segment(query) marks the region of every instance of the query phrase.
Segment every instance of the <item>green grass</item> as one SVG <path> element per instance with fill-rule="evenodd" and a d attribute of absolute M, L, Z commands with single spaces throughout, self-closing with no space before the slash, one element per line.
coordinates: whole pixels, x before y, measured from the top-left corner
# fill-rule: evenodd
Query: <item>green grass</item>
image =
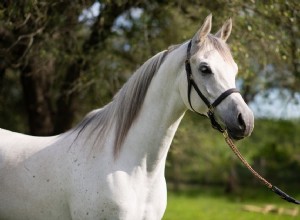
<path fill-rule="evenodd" d="M 208 190 L 208 192 L 193 191 L 188 191 L 178 193 L 170 192 L 168 194 L 168 203 L 166 212 L 164 216 L 163 220 L 196 220 L 200 219 L 209 220 L 281 220 L 291 220 L 300 219 L 299 215 L 296 217 L 271 213 L 264 214 L 244 211 L 242 206 L 251 204 L 262 207 L 267 204 L 273 204 L 279 207 L 283 207 L 287 209 L 299 208 L 295 205 L 285 202 L 271 193 L 267 191 L 270 195 L 263 192 L 258 195 L 254 190 L 250 190 L 243 195 L 237 196 L 227 196 L 217 191 Z"/>

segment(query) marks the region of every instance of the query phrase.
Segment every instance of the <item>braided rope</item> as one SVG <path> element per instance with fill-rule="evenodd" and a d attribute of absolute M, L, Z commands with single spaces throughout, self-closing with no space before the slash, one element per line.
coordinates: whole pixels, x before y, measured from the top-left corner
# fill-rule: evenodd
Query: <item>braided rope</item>
<path fill-rule="evenodd" d="M 273 185 L 265 179 L 253 169 L 250 165 L 243 157 L 237 148 L 234 144 L 232 140 L 228 135 L 228 134 L 226 130 L 225 130 L 222 132 L 226 142 L 233 152 L 255 177 L 257 178 L 265 185 L 275 193 L 278 195 L 283 199 L 289 202 L 300 205 L 300 201 L 297 200 L 290 196 L 286 193 L 277 187 Z"/>
<path fill-rule="evenodd" d="M 223 133 L 225 140 L 228 145 L 234 153 L 240 160 L 248 169 L 253 175 L 257 178 L 265 185 L 269 188 L 272 189 L 272 184 L 270 183 L 254 170 L 251 166 L 243 157 L 237 148 L 234 144 L 230 137 L 229 137 L 227 132 L 226 129 Z"/>

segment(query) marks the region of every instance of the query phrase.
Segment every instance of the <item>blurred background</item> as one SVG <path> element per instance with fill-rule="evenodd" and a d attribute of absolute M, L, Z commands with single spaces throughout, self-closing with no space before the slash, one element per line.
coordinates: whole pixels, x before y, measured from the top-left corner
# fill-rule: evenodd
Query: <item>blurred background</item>
<path fill-rule="evenodd" d="M 149 58 L 172 45 L 181 43 L 191 38 L 208 14 L 213 13 L 213 32 L 216 32 L 230 16 L 233 20 L 233 31 L 228 41 L 234 58 L 239 67 L 237 85 L 246 101 L 255 113 L 255 128 L 252 136 L 238 143 L 240 150 L 253 167 L 272 182 L 300 195 L 300 33 L 299 29 L 300 5 L 298 0 L 249 1 L 231 0 L 175 0 L 171 1 L 137 0 L 70 0 L 25 0 L 21 1 L 3 0 L 0 3 L 0 127 L 6 129 L 33 135 L 43 136 L 61 133 L 69 129 L 81 120 L 85 114 L 108 103 L 134 71 Z M 209 123 L 206 119 L 187 112 L 170 149 L 166 169 L 166 174 L 169 191 L 169 203 L 165 219 L 197 219 L 201 217 L 205 219 L 231 219 L 260 219 L 260 214 L 248 217 L 242 210 L 243 201 L 250 201 L 261 204 L 268 202 L 284 203 L 264 193 L 264 189 L 238 161 L 223 140 L 222 135 L 211 129 Z M 211 217 L 198 215 L 212 208 L 216 204 L 216 209 Z M 189 217 L 181 209 L 188 210 L 196 215 Z M 222 214 L 223 209 L 230 210 Z M 273 220 L 276 214 L 270 214 Z M 264 220 L 269 218 L 263 215 Z M 238 217 L 229 215 L 233 213 Z M 185 208 L 182 204 L 188 204 Z"/>

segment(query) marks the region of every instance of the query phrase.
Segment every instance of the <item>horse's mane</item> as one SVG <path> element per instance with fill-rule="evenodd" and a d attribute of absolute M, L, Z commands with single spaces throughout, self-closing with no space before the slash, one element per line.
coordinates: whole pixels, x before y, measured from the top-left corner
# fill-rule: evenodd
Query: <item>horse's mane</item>
<path fill-rule="evenodd" d="M 131 77 L 114 97 L 112 101 L 101 109 L 94 110 L 85 117 L 72 131 L 78 132 L 77 133 L 75 140 L 76 141 L 80 135 L 88 129 L 85 137 L 87 141 L 92 134 L 96 134 L 95 144 L 98 144 L 105 140 L 109 130 L 115 127 L 114 154 L 116 157 L 120 150 L 122 144 L 130 128 L 140 111 L 148 89 L 151 82 L 154 76 L 162 64 L 168 54 L 172 51 L 176 49 L 182 45 L 176 45 L 168 48 L 168 50 L 163 51 L 154 56 L 144 63 Z M 207 39 L 201 44 L 196 46 L 199 51 L 212 45 L 224 58 L 229 61 L 233 60 L 229 48 L 226 43 L 212 35 L 208 35 Z"/>
<path fill-rule="evenodd" d="M 95 143 L 99 143 L 98 141 L 105 140 L 105 137 L 111 128 L 115 127 L 115 145 L 114 154 L 117 155 L 124 140 L 130 128 L 140 111 L 149 86 L 152 79 L 164 60 L 169 50 L 165 50 L 152 57 L 141 66 L 124 85 L 114 97 L 112 101 L 101 109 L 95 110 L 88 114 L 73 130 L 78 132 L 76 140 L 85 129 L 89 128 L 90 134 L 87 134 L 87 138 L 95 132 L 97 136 Z"/>

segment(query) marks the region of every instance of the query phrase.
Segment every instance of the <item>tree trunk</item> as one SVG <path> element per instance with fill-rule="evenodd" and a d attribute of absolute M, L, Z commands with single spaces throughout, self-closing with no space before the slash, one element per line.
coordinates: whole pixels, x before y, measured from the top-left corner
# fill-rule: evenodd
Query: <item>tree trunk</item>
<path fill-rule="evenodd" d="M 81 60 L 78 59 L 71 64 L 68 69 L 63 83 L 60 90 L 60 94 L 61 94 L 57 101 L 57 109 L 55 121 L 55 126 L 54 133 L 57 134 L 61 133 L 71 128 L 78 105 L 78 101 L 77 97 L 78 95 L 78 91 L 72 91 L 77 81 L 80 77 L 81 73 Z"/>
<path fill-rule="evenodd" d="M 230 168 L 230 173 L 229 173 L 225 188 L 225 192 L 228 193 L 234 193 L 238 192 L 239 188 L 238 174 L 237 176 L 237 174 L 235 165 L 233 164 Z"/>
<path fill-rule="evenodd" d="M 95 22 L 91 28 L 91 33 L 89 37 L 84 43 L 82 47 L 82 53 L 85 58 L 75 58 L 67 70 L 65 78 L 60 90 L 60 96 L 57 101 L 57 108 L 55 124 L 55 133 L 60 133 L 70 129 L 74 120 L 75 115 L 78 105 L 78 91 L 73 90 L 74 86 L 81 76 L 82 73 L 88 70 L 89 66 L 89 62 L 87 54 L 90 56 L 98 50 L 101 50 L 104 46 L 105 41 L 111 33 L 111 29 L 117 17 L 118 17 L 125 11 L 129 9 L 131 5 L 126 3 L 121 6 L 113 2 L 106 5 L 102 4 L 101 12 L 97 18 Z"/>
<path fill-rule="evenodd" d="M 29 63 L 21 73 L 21 82 L 23 90 L 23 94 L 28 115 L 28 120 L 29 124 L 30 134 L 40 136 L 44 136 L 48 135 L 53 134 L 53 123 L 51 102 L 48 94 L 49 90 L 48 79 L 45 80 L 46 74 L 39 74 L 35 72 L 33 67 Z"/>

